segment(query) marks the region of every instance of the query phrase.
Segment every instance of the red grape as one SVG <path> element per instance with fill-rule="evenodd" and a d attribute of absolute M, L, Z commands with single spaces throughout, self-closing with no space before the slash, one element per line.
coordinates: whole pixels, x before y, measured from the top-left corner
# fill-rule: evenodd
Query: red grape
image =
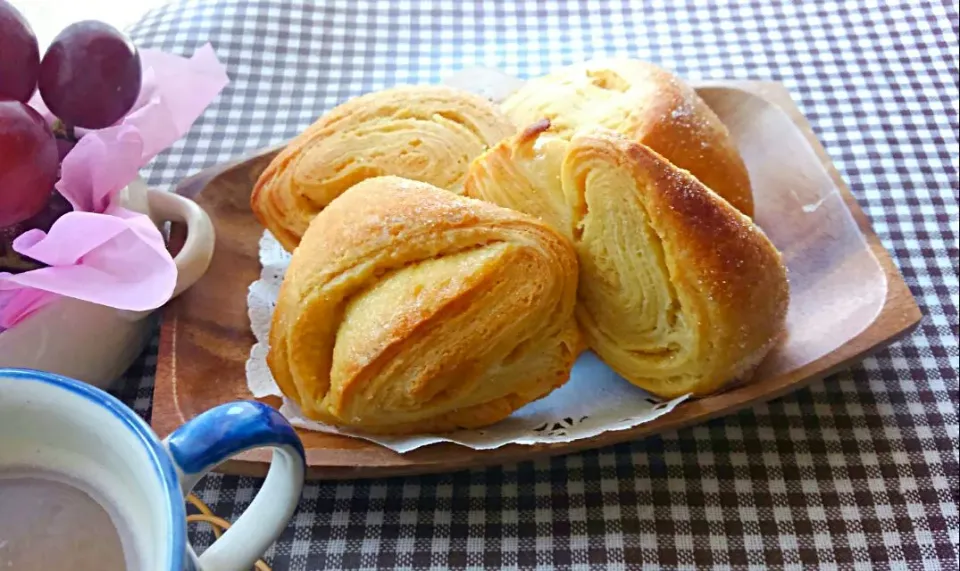
<path fill-rule="evenodd" d="M 61 164 L 65 157 L 73 148 L 76 144 L 76 142 L 71 140 L 57 137 L 56 140 L 56 144 L 58 152 L 58 159 Z"/>
<path fill-rule="evenodd" d="M 11 99 L 23 102 L 27 102 L 35 91 L 40 63 L 38 42 L 36 36 L 23 16 L 5 0 L 0 0 L 0 99 Z"/>
<path fill-rule="evenodd" d="M 110 25 L 96 21 L 83 21 L 68 26 L 53 41 L 41 61 L 39 76 L 39 87 L 42 98 L 51 112 L 69 126 L 96 129 L 108 127 L 120 119 L 131 109 L 140 93 L 142 72 L 139 54 L 130 40 Z"/>
<path fill-rule="evenodd" d="M 39 114 L 27 105 L 17 101 L 0 101 L 0 227 L 12 225 L 36 215 L 45 205 L 58 176 L 58 150 L 52 131 Z"/>

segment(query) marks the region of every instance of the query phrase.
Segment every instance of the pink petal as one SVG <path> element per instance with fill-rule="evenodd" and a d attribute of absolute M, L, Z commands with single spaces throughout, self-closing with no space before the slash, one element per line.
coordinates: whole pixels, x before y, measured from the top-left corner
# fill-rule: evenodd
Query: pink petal
<path fill-rule="evenodd" d="M 65 215 L 55 223 L 50 232 L 38 240 L 35 232 L 22 242 L 16 240 L 13 247 L 19 252 L 44 262 L 61 264 L 15 275 L 0 276 L 0 289 L 26 287 L 117 308 L 137 311 L 156 309 L 170 298 L 176 283 L 177 269 L 171 257 L 163 247 L 162 235 L 143 214 L 127 218 L 94 213 L 74 212 Z"/>
<path fill-rule="evenodd" d="M 61 178 L 55 185 L 57 189 L 78 211 L 93 212 L 103 212 L 111 203 L 120 191 L 138 176 L 144 144 L 141 132 L 133 126 L 119 125 L 86 134 L 63 160 L 61 167 Z"/>
<path fill-rule="evenodd" d="M 141 57 L 145 67 L 150 66 L 151 76 L 143 88 L 135 110 L 124 119 L 122 123 L 139 127 L 144 135 L 144 163 L 185 135 L 197 119 L 229 82 L 224 66 L 219 62 L 210 44 L 205 44 L 189 59 L 150 49 L 142 50 Z"/>

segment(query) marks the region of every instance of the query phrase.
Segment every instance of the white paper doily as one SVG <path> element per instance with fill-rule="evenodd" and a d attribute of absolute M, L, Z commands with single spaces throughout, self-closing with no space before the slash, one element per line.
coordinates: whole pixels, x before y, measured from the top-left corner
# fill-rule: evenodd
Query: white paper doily
<path fill-rule="evenodd" d="M 366 434 L 305 419 L 296 404 L 285 399 L 281 411 L 294 425 L 311 430 L 349 435 L 375 442 L 401 453 L 437 442 L 453 442 L 475 449 L 493 449 L 510 443 L 525 444 L 568 442 L 591 437 L 605 432 L 627 429 L 655 419 L 673 410 L 686 396 L 662 403 L 621 378 L 591 353 L 584 353 L 577 362 L 568 383 L 541 400 L 528 404 L 503 421 L 484 429 L 460 431 L 439 436 L 431 435 L 396 437 Z M 252 330 L 257 339 L 246 365 L 248 386 L 254 397 L 282 396 L 266 363 L 271 315 L 290 256 L 269 232 L 265 232 L 260 241 L 261 278 L 249 287 L 248 306 Z"/>

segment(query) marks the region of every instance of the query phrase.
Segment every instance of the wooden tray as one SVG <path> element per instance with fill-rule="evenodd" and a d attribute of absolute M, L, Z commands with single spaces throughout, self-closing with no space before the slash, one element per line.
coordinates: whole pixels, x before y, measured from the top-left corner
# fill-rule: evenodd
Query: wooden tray
<path fill-rule="evenodd" d="M 360 439 L 302 431 L 311 478 L 366 478 L 448 471 L 567 453 L 613 444 L 705 421 L 783 395 L 846 366 L 907 333 L 922 318 L 917 305 L 891 259 L 785 88 L 769 82 L 719 82 L 698 86 L 698 91 L 729 127 L 750 170 L 757 202 L 757 219 L 761 226 L 791 229 L 789 243 L 778 243 L 790 265 L 810 251 L 812 244 L 838 253 L 832 259 L 800 262 L 823 266 L 802 268 L 815 277 L 798 284 L 792 267 L 791 319 L 807 319 L 807 326 L 790 329 L 789 350 L 774 350 L 752 382 L 717 395 L 683 404 L 675 411 L 648 424 L 571 443 L 529 446 L 513 445 L 483 452 L 452 444 L 431 445 L 403 455 Z M 177 192 L 193 197 L 210 214 L 217 231 L 217 244 L 210 271 L 191 289 L 167 306 L 162 327 L 152 415 L 152 426 L 162 437 L 207 408 L 232 400 L 250 398 L 245 379 L 245 362 L 254 339 L 249 329 L 246 302 L 247 287 L 259 277 L 258 241 L 262 231 L 249 209 L 249 196 L 254 182 L 278 149 L 270 149 L 248 158 L 199 173 L 183 182 Z M 219 467 L 221 472 L 263 476 L 270 458 L 266 450 L 253 450 Z M 174 229 L 174 238 L 182 240 L 182 229 Z"/>

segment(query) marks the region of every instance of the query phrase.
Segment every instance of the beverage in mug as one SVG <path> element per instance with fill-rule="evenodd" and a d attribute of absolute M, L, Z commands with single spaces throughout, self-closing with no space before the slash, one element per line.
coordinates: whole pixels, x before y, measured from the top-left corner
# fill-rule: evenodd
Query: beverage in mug
<path fill-rule="evenodd" d="M 52 374 L 18 369 L 0 369 L 0 571 L 46 571 L 50 569 L 152 571 L 229 571 L 250 568 L 282 532 L 295 509 L 303 484 L 305 465 L 302 443 L 289 423 L 275 409 L 252 400 L 223 404 L 194 418 L 162 441 L 137 414 L 108 394 L 89 385 Z M 184 498 L 204 474 L 231 456 L 257 447 L 272 447 L 274 451 L 270 470 L 259 494 L 233 526 L 198 558 L 186 540 L 186 514 Z"/>

